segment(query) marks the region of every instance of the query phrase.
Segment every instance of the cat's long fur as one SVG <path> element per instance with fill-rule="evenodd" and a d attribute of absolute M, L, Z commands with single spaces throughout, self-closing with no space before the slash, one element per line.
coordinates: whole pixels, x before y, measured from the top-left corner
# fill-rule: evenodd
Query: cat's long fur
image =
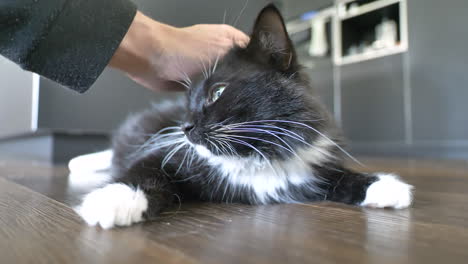
<path fill-rule="evenodd" d="M 114 137 L 112 171 L 114 182 L 87 195 L 78 211 L 89 224 L 99 224 L 105 228 L 121 225 L 128 225 L 153 217 L 176 201 L 194 200 L 220 202 L 237 202 L 251 204 L 311 202 L 325 200 L 357 205 L 400 208 L 408 207 L 411 202 L 411 186 L 402 182 L 394 175 L 356 173 L 344 167 L 340 133 L 329 115 L 311 94 L 309 84 L 296 60 L 295 51 L 289 39 L 281 16 L 275 7 L 269 5 L 260 14 L 255 24 L 250 43 L 246 48 L 235 47 L 223 58 L 204 70 L 204 76 L 187 82 L 190 87 L 186 99 L 158 105 L 128 119 Z M 226 87 L 217 100 L 213 99 L 220 86 Z"/>

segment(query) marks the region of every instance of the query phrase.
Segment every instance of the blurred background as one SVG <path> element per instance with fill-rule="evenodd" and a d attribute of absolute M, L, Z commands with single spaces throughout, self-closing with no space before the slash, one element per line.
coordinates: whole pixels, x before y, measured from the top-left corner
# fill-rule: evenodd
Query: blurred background
<path fill-rule="evenodd" d="M 328 108 L 342 127 L 348 140 L 348 148 L 354 155 L 411 158 L 452 159 L 468 159 L 468 87 L 466 42 L 468 37 L 466 32 L 468 1 L 460 0 L 279 0 L 273 2 L 280 8 L 287 21 L 288 30 L 297 48 L 300 59 L 311 79 L 314 91 Z M 107 148 L 111 133 L 128 114 L 147 108 L 151 103 L 166 100 L 177 95 L 171 94 L 155 94 L 140 87 L 118 72 L 107 69 L 86 94 L 80 95 L 36 75 L 23 70 L 0 56 L 0 156 L 24 158 L 56 163 L 65 162 L 73 156 Z M 133 0 L 142 12 L 159 21 L 180 27 L 201 23 L 222 23 L 225 15 L 227 24 L 232 24 L 240 14 L 236 27 L 249 33 L 257 13 L 270 1 L 262 0 L 250 0 L 242 13 L 245 1 L 213 0 Z"/>

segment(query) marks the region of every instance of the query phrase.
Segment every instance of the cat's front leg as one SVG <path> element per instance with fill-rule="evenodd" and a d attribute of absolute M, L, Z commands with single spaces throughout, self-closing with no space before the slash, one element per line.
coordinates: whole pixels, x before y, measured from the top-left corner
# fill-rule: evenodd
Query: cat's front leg
<path fill-rule="evenodd" d="M 404 182 L 397 176 L 392 174 L 380 173 L 367 174 L 355 172 L 347 169 L 341 169 L 332 171 L 328 170 L 325 174 L 327 181 L 325 185 L 326 192 L 324 197 L 326 200 L 376 208 L 387 208 L 402 209 L 411 206 L 413 196 L 412 195 L 413 186 Z"/>
<path fill-rule="evenodd" d="M 128 226 L 157 216 L 160 211 L 170 206 L 177 195 L 172 185 L 168 183 L 164 176 L 152 174 L 153 178 L 129 173 L 123 177 L 119 178 L 117 182 L 111 183 L 99 189 L 93 191 L 85 196 L 81 205 L 76 208 L 77 213 L 91 226 L 98 225 L 105 229 L 112 228 L 116 226 Z"/>

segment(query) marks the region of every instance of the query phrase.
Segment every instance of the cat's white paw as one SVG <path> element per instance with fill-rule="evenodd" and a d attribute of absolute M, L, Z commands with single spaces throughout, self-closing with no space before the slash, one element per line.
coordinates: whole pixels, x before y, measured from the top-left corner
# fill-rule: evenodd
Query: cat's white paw
<path fill-rule="evenodd" d="M 386 208 L 384 207 L 399 209 L 405 208 L 410 206 L 412 202 L 412 192 L 413 186 L 412 186 L 401 181 L 396 175 L 390 174 L 378 174 L 377 176 L 379 179 L 368 187 L 364 201 L 360 204 L 363 206 L 378 208 Z"/>
<path fill-rule="evenodd" d="M 143 213 L 148 209 L 148 201 L 143 191 L 137 189 L 135 190 L 127 185 L 118 183 L 109 184 L 86 195 L 81 205 L 75 209 L 77 212 L 89 225 L 94 226 L 98 224 L 103 228 L 108 229 L 117 226 L 128 226 L 143 220 Z"/>

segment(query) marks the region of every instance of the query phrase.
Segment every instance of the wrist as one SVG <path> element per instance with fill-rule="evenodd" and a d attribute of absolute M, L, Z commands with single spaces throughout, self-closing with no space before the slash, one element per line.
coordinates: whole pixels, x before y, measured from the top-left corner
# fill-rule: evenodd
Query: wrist
<path fill-rule="evenodd" d="M 109 66 L 118 69 L 127 73 L 130 75 L 137 76 L 147 74 L 153 71 L 152 61 L 162 53 L 164 48 L 164 40 L 175 28 L 155 21 L 138 11 L 125 36 L 110 61 Z"/>

